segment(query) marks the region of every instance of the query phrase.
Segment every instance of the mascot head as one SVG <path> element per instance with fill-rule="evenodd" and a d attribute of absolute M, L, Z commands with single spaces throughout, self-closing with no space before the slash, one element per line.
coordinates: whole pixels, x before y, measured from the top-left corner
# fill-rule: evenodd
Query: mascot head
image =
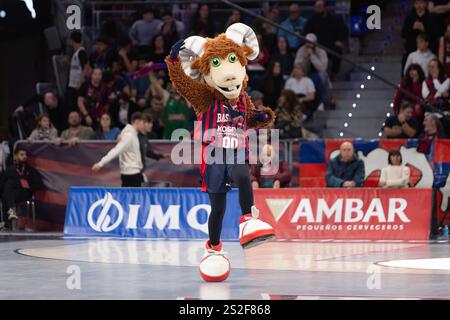
<path fill-rule="evenodd" d="M 210 87 L 222 95 L 229 100 L 237 99 L 246 86 L 247 78 L 245 67 L 249 60 L 255 59 L 259 53 L 259 45 L 254 31 L 247 25 L 240 23 L 235 23 L 228 28 L 225 33 L 223 33 L 214 38 L 205 38 L 197 36 L 192 36 L 186 39 L 184 49 L 180 51 L 180 57 L 184 71 L 187 75 L 196 80 L 205 82 Z"/>

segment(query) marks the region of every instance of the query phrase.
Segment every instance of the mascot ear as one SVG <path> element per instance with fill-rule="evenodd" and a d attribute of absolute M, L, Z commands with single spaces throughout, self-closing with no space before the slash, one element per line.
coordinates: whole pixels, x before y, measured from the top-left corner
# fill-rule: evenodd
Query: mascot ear
<path fill-rule="evenodd" d="M 245 47 L 252 50 L 244 50 L 249 53 L 250 54 L 246 57 L 250 60 L 254 60 L 259 54 L 259 46 L 257 38 L 255 32 L 248 26 L 242 23 L 235 23 L 228 27 L 225 33 L 227 37 L 232 40 L 240 46 Z"/>
<path fill-rule="evenodd" d="M 204 47 L 206 42 L 205 38 L 198 36 L 192 36 L 185 39 L 184 49 L 180 51 L 179 56 L 184 72 L 190 77 L 195 80 L 199 80 L 200 76 L 200 72 L 192 68 L 191 67 L 192 62 L 199 57 L 204 53 Z"/>

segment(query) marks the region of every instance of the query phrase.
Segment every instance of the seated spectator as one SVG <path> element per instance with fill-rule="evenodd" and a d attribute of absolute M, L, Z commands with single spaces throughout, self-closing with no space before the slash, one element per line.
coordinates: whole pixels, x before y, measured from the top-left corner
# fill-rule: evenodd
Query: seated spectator
<path fill-rule="evenodd" d="M 84 83 L 79 91 L 78 100 L 78 108 L 87 126 L 97 127 L 101 115 L 107 111 L 108 97 L 108 89 L 106 85 L 102 82 L 103 73 L 100 68 L 95 68 L 92 73 L 91 78 L 89 82 Z"/>
<path fill-rule="evenodd" d="M 250 173 L 253 189 L 261 188 L 271 188 L 276 189 L 289 187 L 292 177 L 289 167 L 285 161 L 280 160 L 270 144 L 265 144 L 262 149 L 262 152 L 259 163 L 250 165 Z"/>
<path fill-rule="evenodd" d="M 208 37 L 212 38 L 216 33 L 216 28 L 213 17 L 209 11 L 209 5 L 205 3 L 203 4 L 200 3 L 195 13 L 191 19 L 191 25 L 189 29 L 192 31 L 188 35 L 190 36 L 195 35 L 203 37 Z"/>
<path fill-rule="evenodd" d="M 436 138 L 440 139 L 444 139 L 449 138 L 447 137 L 444 128 L 442 124 L 437 116 L 433 114 L 426 114 L 424 120 L 423 124 L 424 128 L 423 133 L 419 138 L 419 144 L 417 148 L 417 151 L 428 155 L 431 149 L 431 146 Z"/>
<path fill-rule="evenodd" d="M 408 69 L 400 84 L 400 88 L 409 92 L 414 96 L 412 96 L 405 95 L 401 90 L 397 90 L 394 99 L 394 110 L 395 114 L 398 114 L 401 105 L 405 102 L 414 105 L 413 117 L 421 123 L 423 120 L 424 113 L 424 109 L 420 102 L 422 95 L 422 85 L 425 79 L 424 73 L 421 67 L 417 64 L 411 64 Z M 414 97 L 415 95 L 417 98 L 415 99 Z"/>
<path fill-rule="evenodd" d="M 439 37 L 443 35 L 445 31 L 445 24 L 448 19 L 448 15 L 450 11 L 450 2 L 446 0 L 429 0 L 428 3 L 428 10 L 431 14 L 431 18 L 436 29 L 436 33 Z"/>
<path fill-rule="evenodd" d="M 413 105 L 406 103 L 401 106 L 398 114 L 390 116 L 386 119 L 382 130 L 385 137 L 389 139 L 403 139 L 414 138 L 420 130 L 418 121 L 412 117 L 414 109 Z"/>
<path fill-rule="evenodd" d="M 285 37 L 278 37 L 276 50 L 272 57 L 272 60 L 280 62 L 281 72 L 284 80 L 287 80 L 290 76 L 293 68 L 294 58 L 294 54 L 290 51 L 289 50 L 287 45 L 287 41 Z"/>
<path fill-rule="evenodd" d="M 159 31 L 162 24 L 161 20 L 155 18 L 155 12 L 152 8 L 146 7 L 142 12 L 142 19 L 138 20 L 132 25 L 129 31 L 129 36 L 131 40 L 133 45 L 137 48 L 140 54 L 149 54 L 150 48 L 150 44 L 152 40 Z"/>
<path fill-rule="evenodd" d="M 294 92 L 290 90 L 283 90 L 278 100 L 278 105 L 275 110 L 276 118 L 274 125 L 275 129 L 280 129 L 279 136 L 282 139 L 293 139 L 302 137 L 302 126 L 304 117 L 301 110 L 301 106 L 298 101 L 296 97 Z"/>
<path fill-rule="evenodd" d="M 163 13 L 162 18 L 162 25 L 161 23 L 159 34 L 163 36 L 165 44 L 167 44 L 166 49 L 169 50 L 171 46 L 177 41 L 183 37 L 185 32 L 184 23 L 175 19 L 172 14 L 172 13 L 169 9 Z"/>
<path fill-rule="evenodd" d="M 108 113 L 104 113 L 101 117 L 100 120 L 100 124 L 97 131 L 94 139 L 99 140 L 116 140 L 118 136 L 120 133 L 120 129 L 116 127 L 113 127 L 112 122 L 112 118 Z"/>
<path fill-rule="evenodd" d="M 28 140 L 33 141 L 43 141 L 47 142 L 52 141 L 58 136 L 58 132 L 53 126 L 50 121 L 49 115 L 43 114 L 37 118 L 37 125 L 36 129 L 32 131 L 31 135 L 28 138 Z"/>
<path fill-rule="evenodd" d="M 258 19 L 255 23 L 252 29 L 257 33 L 262 33 L 263 41 L 267 46 L 268 48 L 272 48 L 276 46 L 277 38 L 276 40 L 277 29 L 276 27 L 264 21 Z M 276 4 L 271 6 L 269 10 L 265 12 L 265 18 L 273 22 L 278 24 L 279 22 L 280 10 Z"/>
<path fill-rule="evenodd" d="M 126 94 L 120 94 L 117 99 L 116 103 L 112 106 L 110 110 L 110 114 L 112 118 L 112 122 L 114 122 L 122 130 L 126 125 L 130 123 L 132 115 L 136 112 L 139 111 L 139 107 L 132 101 L 130 99 Z"/>
<path fill-rule="evenodd" d="M 281 66 L 280 61 L 272 60 L 267 68 L 265 77 L 264 77 L 262 86 L 264 94 L 264 98 L 263 102 L 265 106 L 275 109 L 277 104 L 277 101 L 284 87 L 285 83 L 281 71 Z"/>
<path fill-rule="evenodd" d="M 449 104 L 448 102 L 449 98 L 450 80 L 447 76 L 443 65 L 437 59 L 433 59 L 429 64 L 429 75 L 422 85 L 422 97 L 427 100 L 429 104 L 437 108 L 446 108 Z"/>
<path fill-rule="evenodd" d="M 323 102 L 328 110 L 331 104 L 330 83 L 327 71 L 328 67 L 328 57 L 326 51 L 316 46 L 317 42 L 317 38 L 315 34 L 310 33 L 305 38 L 310 41 L 302 46 L 297 52 L 294 64 L 301 64 L 305 73 L 314 83 L 318 97 L 318 103 Z"/>
<path fill-rule="evenodd" d="M 229 17 L 226 22 L 224 26 L 223 30 L 225 30 L 230 26 L 235 23 L 243 22 L 242 21 L 241 13 L 239 10 L 233 9 L 230 16 Z"/>
<path fill-rule="evenodd" d="M 382 169 L 379 184 L 380 187 L 389 188 L 401 188 L 408 187 L 409 180 L 410 176 L 410 171 L 409 167 L 402 165 L 402 156 L 399 150 L 395 149 L 390 151 L 388 157 L 388 163 L 390 164 Z"/>
<path fill-rule="evenodd" d="M 170 50 L 170 48 L 166 48 L 171 44 L 164 37 L 163 35 L 159 34 L 152 39 L 149 55 L 145 59 L 154 63 L 163 63 L 165 58 L 168 54 Z"/>
<path fill-rule="evenodd" d="M 53 91 L 48 91 L 41 95 L 36 95 L 30 98 L 15 110 L 13 115 L 19 118 L 27 136 L 34 130 L 36 122 L 36 118 L 42 113 L 39 107 L 40 102 L 44 107 L 43 113 L 49 115 L 51 122 L 59 132 L 67 128 L 67 112 L 65 102 Z"/>
<path fill-rule="evenodd" d="M 109 45 L 109 40 L 104 37 L 100 36 L 96 41 L 95 47 L 95 51 L 90 55 L 89 60 L 90 65 L 92 69 L 98 68 L 102 70 L 111 69 L 113 68 L 113 62 L 117 60 L 117 52 Z"/>
<path fill-rule="evenodd" d="M 270 53 L 268 49 L 263 45 L 262 40 L 262 35 L 257 33 L 257 37 L 259 45 L 259 55 L 253 60 L 248 62 L 247 68 L 247 73 L 249 78 L 248 82 L 248 86 L 253 89 L 260 90 L 260 85 L 264 77 L 264 73 L 268 64 L 270 60 Z"/>
<path fill-rule="evenodd" d="M 171 139 L 173 131 L 177 129 L 182 129 L 191 130 L 191 116 L 192 110 L 188 106 L 185 101 L 175 90 L 171 90 L 171 97 L 167 105 L 164 109 L 162 117 L 163 129 L 163 139 Z"/>
<path fill-rule="evenodd" d="M 409 54 L 417 50 L 417 36 L 421 33 L 425 33 L 431 37 L 431 43 L 430 47 L 434 49 L 434 41 L 436 33 L 435 25 L 431 16 L 426 6 L 426 0 L 414 0 L 414 6 L 409 13 L 404 21 L 401 34 L 403 39 L 405 39 L 405 56 L 403 57 L 402 66 L 404 66 L 407 58 Z"/>
<path fill-rule="evenodd" d="M 428 66 L 431 60 L 436 58 L 435 54 L 430 51 L 429 48 L 428 36 L 424 33 L 420 33 L 417 37 L 417 50 L 409 54 L 405 64 L 404 71 L 404 75 L 411 64 L 416 64 L 420 65 L 425 74 L 426 77 L 428 77 Z"/>
<path fill-rule="evenodd" d="M 68 118 L 69 128 L 65 130 L 61 133 L 60 138 L 55 139 L 55 144 L 59 144 L 64 141 L 66 141 L 70 144 L 76 144 L 80 140 L 89 140 L 94 138 L 95 133 L 91 127 L 81 126 L 81 118 L 79 112 L 74 111 L 69 114 Z"/>
<path fill-rule="evenodd" d="M 446 71 L 446 76 L 450 78 L 450 22 L 448 22 L 446 26 L 446 31 L 444 35 L 440 38 L 439 43 L 439 48 L 438 52 L 439 60 L 444 66 Z"/>
<path fill-rule="evenodd" d="M 310 116 L 317 109 L 316 94 L 316 89 L 311 79 L 305 76 L 303 68 L 301 64 L 295 64 L 292 74 L 292 77 L 286 81 L 284 89 L 293 91 L 297 96 L 300 103 L 304 105 L 305 109 L 304 109 Z"/>
<path fill-rule="evenodd" d="M 319 43 L 324 46 L 331 49 L 340 55 L 344 55 L 344 45 L 347 41 L 349 37 L 349 32 L 346 24 L 341 17 L 331 12 L 327 6 L 325 0 L 317 0 L 314 5 L 314 13 L 307 22 L 304 32 L 307 34 L 312 33 L 316 35 Z M 336 77 L 340 73 L 341 60 L 340 56 L 330 55 L 329 60 L 331 81 L 335 81 Z"/>
<path fill-rule="evenodd" d="M 0 177 L 0 184 L 3 203 L 3 207 L 8 217 L 8 222 L 15 219 L 18 219 L 18 214 L 16 211 L 16 205 L 24 202 L 30 200 L 35 192 L 42 188 L 42 181 L 38 172 L 33 168 L 27 164 L 27 151 L 21 147 L 17 147 L 14 152 L 14 160 L 12 164 L 7 167 Z"/>
<path fill-rule="evenodd" d="M 285 28 L 297 33 L 304 34 L 304 31 L 307 21 L 304 17 L 301 16 L 301 9 L 298 3 L 294 3 L 289 6 L 289 18 L 285 20 L 281 24 L 281 26 L 285 27 Z M 294 55 L 299 48 L 303 44 L 301 39 L 284 31 L 279 28 L 277 36 L 280 37 L 285 37 L 288 43 L 288 50 Z"/>
<path fill-rule="evenodd" d="M 340 147 L 340 151 L 339 155 L 329 161 L 326 172 L 326 179 L 327 187 L 334 188 L 349 188 L 362 187 L 365 177 L 365 169 L 364 162 L 360 159 L 358 157 L 354 151 L 353 143 L 349 142 L 343 142 Z"/>

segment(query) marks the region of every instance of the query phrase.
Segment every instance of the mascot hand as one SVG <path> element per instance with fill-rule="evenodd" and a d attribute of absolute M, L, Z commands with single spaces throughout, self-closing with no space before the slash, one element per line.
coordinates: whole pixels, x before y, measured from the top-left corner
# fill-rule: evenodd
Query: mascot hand
<path fill-rule="evenodd" d="M 184 49 L 184 43 L 185 45 L 184 39 L 182 39 L 178 41 L 171 47 L 170 55 L 170 59 L 173 61 L 177 59 L 180 51 Z"/>
<path fill-rule="evenodd" d="M 267 113 L 263 112 L 257 112 L 253 117 L 253 121 L 257 122 L 261 122 L 261 123 L 265 122 L 269 120 L 269 115 Z"/>

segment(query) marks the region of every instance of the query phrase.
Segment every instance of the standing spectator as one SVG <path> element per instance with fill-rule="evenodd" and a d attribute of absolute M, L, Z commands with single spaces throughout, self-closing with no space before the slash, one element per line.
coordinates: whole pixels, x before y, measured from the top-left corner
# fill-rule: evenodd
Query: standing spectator
<path fill-rule="evenodd" d="M 387 118 L 383 128 L 383 132 L 385 137 L 391 139 L 397 139 L 414 138 L 419 131 L 419 124 L 416 119 L 412 117 L 414 109 L 414 106 L 408 103 L 404 103 L 400 108 L 398 115 L 393 115 Z"/>
<path fill-rule="evenodd" d="M 165 58 L 168 54 L 169 52 L 167 48 L 167 46 L 171 43 L 168 43 L 163 35 L 159 34 L 153 38 L 151 46 L 149 56 L 148 54 L 147 60 L 152 62 L 155 63 L 163 63 Z"/>
<path fill-rule="evenodd" d="M 192 18 L 191 26 L 189 35 L 195 35 L 203 37 L 209 37 L 211 38 L 215 36 L 216 30 L 213 17 L 209 12 L 209 8 L 208 4 L 199 4 L 198 8 L 196 12 Z"/>
<path fill-rule="evenodd" d="M 303 114 L 301 110 L 301 105 L 300 105 L 294 92 L 290 90 L 283 90 L 278 100 L 278 105 L 275 111 L 276 116 L 275 125 L 275 129 L 280 129 L 280 139 L 290 139 L 301 138 L 302 134 Z"/>
<path fill-rule="evenodd" d="M 61 133 L 60 138 L 55 139 L 55 144 L 59 144 L 64 141 L 66 141 L 70 144 L 76 144 L 80 140 L 88 140 L 92 139 L 96 135 L 91 127 L 81 126 L 81 118 L 79 112 L 73 111 L 69 113 L 68 120 L 69 128 L 65 130 Z"/>
<path fill-rule="evenodd" d="M 111 117 L 113 122 L 122 130 L 126 125 L 130 123 L 132 115 L 139 110 L 138 106 L 132 101 L 130 99 L 126 94 L 120 94 L 115 104 L 112 105 L 110 112 Z"/>
<path fill-rule="evenodd" d="M 443 107 L 448 106 L 449 93 L 450 85 L 450 79 L 447 78 L 444 66 L 437 59 L 433 59 L 429 64 L 429 75 L 427 79 L 423 82 L 422 87 L 422 97 L 428 101 L 432 106 L 439 108 Z"/>
<path fill-rule="evenodd" d="M 275 53 L 272 57 L 273 60 L 279 61 L 281 68 L 281 72 L 284 79 L 285 80 L 287 80 L 292 72 L 294 59 L 294 54 L 290 51 L 288 50 L 287 41 L 285 37 L 279 36 L 277 42 L 277 47 L 275 51 Z"/>
<path fill-rule="evenodd" d="M 100 124 L 97 131 L 94 139 L 99 140 L 116 140 L 118 136 L 120 133 L 120 129 L 116 127 L 113 127 L 112 121 L 112 117 L 107 113 L 105 113 L 101 116 L 100 120 Z"/>
<path fill-rule="evenodd" d="M 272 60 L 267 69 L 265 77 L 263 81 L 263 85 L 262 86 L 264 94 L 264 99 L 263 101 L 264 105 L 268 106 L 273 109 L 275 109 L 278 99 L 284 87 L 285 82 L 282 75 L 281 70 L 281 66 L 280 61 Z"/>
<path fill-rule="evenodd" d="M 316 46 L 317 42 L 317 37 L 313 34 L 308 34 L 306 38 L 309 42 L 304 45 L 298 50 L 294 63 L 297 64 L 302 64 L 305 74 L 314 82 L 318 97 L 318 103 L 323 102 L 328 109 L 331 104 L 331 97 L 330 90 L 331 90 L 327 71 L 328 65 L 328 59 L 326 51 Z"/>
<path fill-rule="evenodd" d="M 191 117 L 191 109 L 189 108 L 184 100 L 176 91 L 172 90 L 171 98 L 168 103 L 163 112 L 162 121 L 164 126 L 163 135 L 163 139 L 171 139 L 172 133 L 174 131 L 177 129 L 184 129 L 189 130 L 191 127 L 190 121 Z"/>
<path fill-rule="evenodd" d="M 429 50 L 429 46 L 428 35 L 422 33 L 417 36 L 417 50 L 409 54 L 404 68 L 404 75 L 411 64 L 419 64 L 424 72 L 426 77 L 428 77 L 428 66 L 431 60 L 435 59 L 437 57 Z"/>
<path fill-rule="evenodd" d="M 435 48 L 433 44 L 436 32 L 433 20 L 426 7 L 426 0 L 414 0 L 414 7 L 406 18 L 403 25 L 402 30 L 402 36 L 405 40 L 405 54 L 402 63 L 403 67 L 409 54 L 417 50 L 417 36 L 422 33 L 426 33 L 430 38 L 431 48 Z"/>
<path fill-rule="evenodd" d="M 117 157 L 119 157 L 119 163 L 122 183 L 122 187 L 141 187 L 143 180 L 142 172 L 143 166 L 140 149 L 138 133 L 144 131 L 144 118 L 142 113 L 136 112 L 132 117 L 131 124 L 128 124 L 121 132 L 119 141 L 114 148 L 109 151 L 101 160 L 93 165 L 92 170 L 95 172 L 99 171 L 103 167 Z"/>
<path fill-rule="evenodd" d="M 97 127 L 101 115 L 107 111 L 108 95 L 108 88 L 102 81 L 103 71 L 99 68 L 95 68 L 92 73 L 90 81 L 83 84 L 83 85 L 79 91 L 78 102 L 78 108 L 80 112 L 83 116 L 85 123 L 89 126 Z"/>
<path fill-rule="evenodd" d="M 326 172 L 326 179 L 327 187 L 332 188 L 349 188 L 362 187 L 365 176 L 365 169 L 364 162 L 360 159 L 359 159 L 354 150 L 353 144 L 350 142 L 343 142 L 340 147 L 340 151 L 339 155 L 329 161 Z"/>
<path fill-rule="evenodd" d="M 439 50 L 438 52 L 439 60 L 445 67 L 447 77 L 450 77 L 450 23 L 447 23 L 446 27 L 446 31 L 444 35 L 440 38 L 439 45 Z"/>
<path fill-rule="evenodd" d="M 158 33 L 160 29 L 162 24 L 161 20 L 155 18 L 155 13 L 153 9 L 149 8 L 145 8 L 142 13 L 142 19 L 135 22 L 131 27 L 129 32 L 129 36 L 131 40 L 133 45 L 137 47 L 137 48 L 141 54 L 148 54 L 150 49 L 150 44 L 154 36 Z"/>
<path fill-rule="evenodd" d="M 138 63 L 136 54 L 132 48 L 131 40 L 127 37 L 122 37 L 118 42 L 118 62 L 122 70 L 127 74 L 134 72 L 137 70 Z"/>
<path fill-rule="evenodd" d="M 113 48 L 110 47 L 109 40 L 102 36 L 97 38 L 95 46 L 95 51 L 90 55 L 89 60 L 91 68 L 98 68 L 102 70 L 112 69 L 114 61 L 117 61 L 117 52 L 115 52 Z"/>
<path fill-rule="evenodd" d="M 413 117 L 421 123 L 423 122 L 424 109 L 420 102 L 422 95 L 422 85 L 425 79 L 424 73 L 421 67 L 417 64 L 411 64 L 406 72 L 405 76 L 403 78 L 400 83 L 400 88 L 407 91 L 411 93 L 411 96 L 404 94 L 401 90 L 397 90 L 393 101 L 394 105 L 393 107 L 395 114 L 398 114 L 401 105 L 405 102 L 414 105 Z"/>
<path fill-rule="evenodd" d="M 348 36 L 348 29 L 342 19 L 329 11 L 324 0 L 316 1 L 314 8 L 315 13 L 309 20 L 305 28 L 305 33 L 312 33 L 316 35 L 318 40 L 318 43 L 342 55 L 344 51 L 344 44 L 347 40 Z M 334 56 L 330 56 L 331 70 L 331 77 L 333 81 L 338 73 L 339 73 L 341 64 L 341 58 Z"/>
<path fill-rule="evenodd" d="M 28 139 L 28 140 L 33 141 L 47 141 L 45 142 L 53 141 L 58 136 L 58 132 L 53 126 L 50 121 L 49 115 L 43 114 L 37 118 L 37 127 L 31 134 Z"/>
<path fill-rule="evenodd" d="M 144 122 L 143 131 L 138 132 L 138 136 L 140 147 L 141 160 L 143 165 L 142 173 L 143 181 L 146 185 L 149 182 L 147 176 L 145 175 L 146 161 L 145 157 L 158 161 L 161 159 L 170 159 L 170 154 L 164 155 L 154 151 L 149 143 L 148 138 L 152 130 L 153 126 L 153 120 L 150 114 L 146 113 L 143 113 Z"/>
<path fill-rule="evenodd" d="M 303 35 L 307 20 L 301 16 L 301 11 L 300 6 L 296 3 L 294 3 L 289 6 L 289 18 L 283 21 L 280 25 L 285 28 Z M 300 38 L 290 34 L 280 29 L 278 32 L 278 37 L 285 37 L 287 41 L 290 52 L 294 54 L 302 44 L 302 40 Z"/>
<path fill-rule="evenodd" d="M 285 161 L 279 159 L 276 153 L 271 145 L 267 144 L 262 147 L 262 153 L 260 157 L 260 163 L 250 165 L 250 177 L 252 182 L 252 186 L 254 189 L 261 188 L 271 188 L 276 189 L 289 187 L 292 177 L 289 167 Z M 273 164 L 277 163 L 277 165 Z"/>
<path fill-rule="evenodd" d="M 303 68 L 301 64 L 295 64 L 293 71 L 292 77 L 286 81 L 284 89 L 291 90 L 297 95 L 299 102 L 305 106 L 304 110 L 311 114 L 315 111 L 317 107 L 316 98 L 316 89 L 311 79 L 305 76 Z"/>
<path fill-rule="evenodd" d="M 410 175 L 410 171 L 409 167 L 402 165 L 402 156 L 399 150 L 395 149 L 390 151 L 388 157 L 388 163 L 390 164 L 382 169 L 379 184 L 380 187 L 389 188 L 401 188 L 408 187 L 409 179 Z"/>
<path fill-rule="evenodd" d="M 42 181 L 38 172 L 27 163 L 27 153 L 25 149 L 21 147 L 17 147 L 14 152 L 14 160 L 12 165 L 8 166 L 4 172 L 0 175 L 0 185 L 2 188 L 2 193 L 3 207 L 8 216 L 9 221 L 18 219 L 18 215 L 15 208 L 17 204 L 30 200 L 35 192 L 42 188 Z"/>
<path fill-rule="evenodd" d="M 176 20 L 173 16 L 171 11 L 164 11 L 162 18 L 162 23 L 160 27 L 160 32 L 158 33 L 164 37 L 164 41 L 167 45 L 166 49 L 170 48 L 176 41 L 184 36 L 184 26 L 183 22 Z"/>
<path fill-rule="evenodd" d="M 66 96 L 69 109 L 71 111 L 75 110 L 77 106 L 77 93 L 81 86 L 88 77 L 90 69 L 88 58 L 88 55 L 85 49 L 82 45 L 82 33 L 78 30 L 74 30 L 70 35 L 70 44 L 73 48 L 74 52 L 71 58 L 69 76 L 68 86 Z"/>
<path fill-rule="evenodd" d="M 436 25 L 436 33 L 438 37 L 442 36 L 445 31 L 445 25 L 448 19 L 450 10 L 450 1 L 446 0 L 432 0 L 428 2 L 428 9 L 432 16 L 433 23 Z"/>
<path fill-rule="evenodd" d="M 67 108 L 63 100 L 53 91 L 48 91 L 41 95 L 36 95 L 30 98 L 15 110 L 13 115 L 20 118 L 26 133 L 24 134 L 29 135 L 34 128 L 36 122 L 36 118 L 42 113 L 38 105 L 39 103 L 42 104 L 44 108 L 43 113 L 48 114 L 51 122 L 59 132 L 67 128 Z"/>

